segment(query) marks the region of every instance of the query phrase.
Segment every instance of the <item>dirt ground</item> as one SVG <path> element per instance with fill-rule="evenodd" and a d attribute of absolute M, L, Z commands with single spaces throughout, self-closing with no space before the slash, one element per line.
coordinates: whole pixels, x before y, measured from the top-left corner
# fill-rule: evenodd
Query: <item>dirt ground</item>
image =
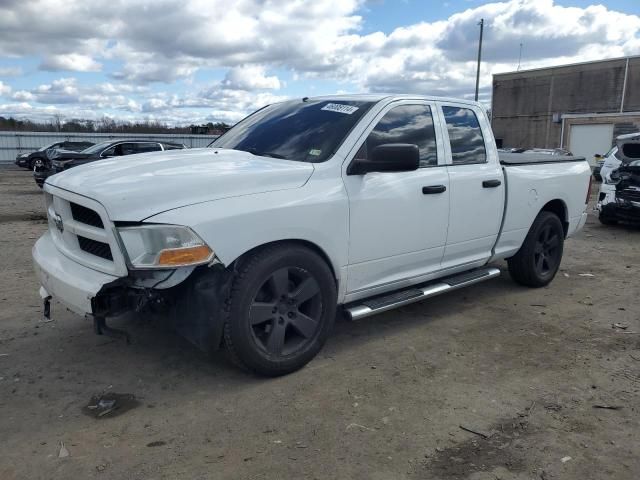
<path fill-rule="evenodd" d="M 341 321 L 320 355 L 301 371 L 279 379 L 255 378 L 232 367 L 222 354 L 210 360 L 172 333 L 147 323 L 121 321 L 132 334 L 133 344 L 95 335 L 89 322 L 53 304 L 53 322 L 43 323 L 42 308 L 30 255 L 31 246 L 46 227 L 41 195 L 27 170 L 0 169 L 0 377 L 0 479 L 73 479 L 77 478 L 150 479 L 477 479 L 640 479 L 640 229 L 601 226 L 594 215 L 580 234 L 567 242 L 561 271 L 550 287 L 533 291 L 513 284 L 506 270 L 499 279 L 355 323 Z M 94 418 L 83 411 L 92 396 L 105 392 L 134 395 L 137 401 L 119 415 Z"/>

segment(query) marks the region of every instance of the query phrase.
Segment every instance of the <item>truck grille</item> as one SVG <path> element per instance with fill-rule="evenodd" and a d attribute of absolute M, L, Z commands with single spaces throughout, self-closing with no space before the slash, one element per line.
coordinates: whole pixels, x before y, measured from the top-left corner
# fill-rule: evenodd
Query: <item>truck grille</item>
<path fill-rule="evenodd" d="M 111 261 L 113 261 L 113 258 L 110 247 L 107 243 L 97 241 L 78 235 L 77 237 L 80 249 L 92 255 Z"/>
<path fill-rule="evenodd" d="M 70 202 L 70 206 L 73 219 L 77 221 L 94 227 L 103 229 L 104 225 L 98 213 L 88 208 L 73 202 Z"/>
<path fill-rule="evenodd" d="M 105 273 L 121 276 L 127 274 L 127 267 L 112 223 L 108 217 L 103 206 L 96 201 L 49 185 L 45 185 L 45 194 L 50 233 L 57 248 L 61 253 L 80 264 Z"/>

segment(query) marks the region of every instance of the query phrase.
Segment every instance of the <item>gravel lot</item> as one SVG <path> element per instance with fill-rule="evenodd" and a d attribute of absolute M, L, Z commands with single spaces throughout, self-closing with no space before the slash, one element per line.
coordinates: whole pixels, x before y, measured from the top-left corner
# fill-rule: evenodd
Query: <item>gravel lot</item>
<path fill-rule="evenodd" d="M 116 323 L 132 332 L 133 344 L 94 335 L 90 323 L 53 304 L 53 322 L 43 323 L 37 283 L 31 267 L 30 248 L 46 227 L 41 195 L 27 170 L 0 169 L 0 239 L 3 274 L 0 281 L 0 478 L 227 479 L 249 478 L 386 479 L 640 479 L 640 281 L 640 230 L 626 227 L 602 227 L 594 216 L 579 235 L 567 242 L 561 271 L 550 287 L 535 291 L 512 284 L 506 271 L 500 279 L 355 323 L 340 321 L 323 352 L 303 370 L 283 378 L 267 380 L 239 372 L 221 355 L 209 360 L 180 338 L 154 325 L 124 319 Z M 118 416 L 95 419 L 82 412 L 92 396 L 104 392 L 133 394 L 139 402 Z M 60 459 L 61 442 L 69 455 Z"/>

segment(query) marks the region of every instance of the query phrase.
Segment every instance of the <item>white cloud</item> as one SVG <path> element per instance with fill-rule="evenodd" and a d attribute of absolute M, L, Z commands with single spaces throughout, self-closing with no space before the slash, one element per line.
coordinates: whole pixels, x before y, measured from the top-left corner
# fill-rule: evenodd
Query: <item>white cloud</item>
<path fill-rule="evenodd" d="M 10 86 L 5 84 L 1 81 L 0 82 L 0 96 L 7 96 L 11 93 L 12 89 Z"/>
<path fill-rule="evenodd" d="M 549 0 L 515 0 L 479 5 L 470 2 L 467 9 L 442 20 L 403 25 L 387 33 L 379 32 L 365 33 L 366 22 L 364 0 L 264 1 L 258 0 L 146 0 L 115 2 L 108 0 L 5 0 L 0 7 L 0 56 L 39 58 L 43 69 L 67 71 L 102 71 L 107 82 L 85 86 L 74 78 L 62 78 L 29 90 L 17 87 L 4 93 L 15 101 L 37 105 L 53 105 L 62 111 L 88 108 L 117 110 L 117 114 L 139 116 L 150 115 L 173 122 L 189 122 L 215 115 L 227 121 L 237 120 L 251 110 L 286 96 L 288 87 L 282 79 L 289 75 L 298 86 L 306 81 L 326 80 L 346 91 L 410 92 L 460 96 L 472 96 L 475 83 L 475 62 L 479 18 L 486 20 L 481 77 L 481 98 L 488 99 L 492 74 L 516 69 L 520 42 L 523 46 L 522 69 L 640 53 L 640 16 L 620 13 L 603 6 L 564 7 Z M 202 86 L 203 72 L 222 72 L 223 80 Z M 156 91 L 166 85 L 184 80 L 181 93 Z M 153 92 L 144 86 L 154 83 Z"/>
<path fill-rule="evenodd" d="M 23 71 L 21 67 L 0 67 L 0 77 L 17 77 L 22 75 Z"/>
<path fill-rule="evenodd" d="M 264 66 L 256 65 L 245 65 L 230 69 L 222 82 L 222 86 L 229 89 L 250 91 L 255 90 L 280 90 L 281 84 L 277 76 L 266 76 Z"/>
<path fill-rule="evenodd" d="M 91 56 L 74 53 L 69 53 L 71 54 L 51 55 L 46 57 L 39 67 L 41 70 L 54 71 L 66 71 L 89 72 L 96 72 L 101 71 L 102 65 L 93 59 Z"/>
<path fill-rule="evenodd" d="M 36 99 L 36 95 L 35 95 L 28 91 L 22 90 L 18 91 L 17 91 L 12 95 L 11 99 L 19 101 L 22 102 L 26 102 L 33 101 Z"/>

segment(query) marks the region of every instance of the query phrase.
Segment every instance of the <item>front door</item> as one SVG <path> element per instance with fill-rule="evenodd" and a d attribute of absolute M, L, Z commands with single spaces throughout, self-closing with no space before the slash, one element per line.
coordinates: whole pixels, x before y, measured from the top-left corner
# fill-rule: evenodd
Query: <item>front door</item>
<path fill-rule="evenodd" d="M 408 172 L 374 172 L 363 175 L 347 175 L 345 168 L 343 176 L 349 198 L 350 218 L 350 234 L 347 294 L 357 296 L 376 287 L 388 291 L 407 279 L 416 278 L 439 269 L 447 234 L 449 202 L 449 181 L 442 148 L 441 132 L 434 128 L 433 115 L 434 105 L 427 102 L 402 101 L 393 103 L 383 110 L 362 137 L 362 144 L 356 154 L 357 158 L 367 158 L 368 153 L 377 145 L 392 143 L 406 143 L 418 145 L 420 153 L 421 169 Z"/>

